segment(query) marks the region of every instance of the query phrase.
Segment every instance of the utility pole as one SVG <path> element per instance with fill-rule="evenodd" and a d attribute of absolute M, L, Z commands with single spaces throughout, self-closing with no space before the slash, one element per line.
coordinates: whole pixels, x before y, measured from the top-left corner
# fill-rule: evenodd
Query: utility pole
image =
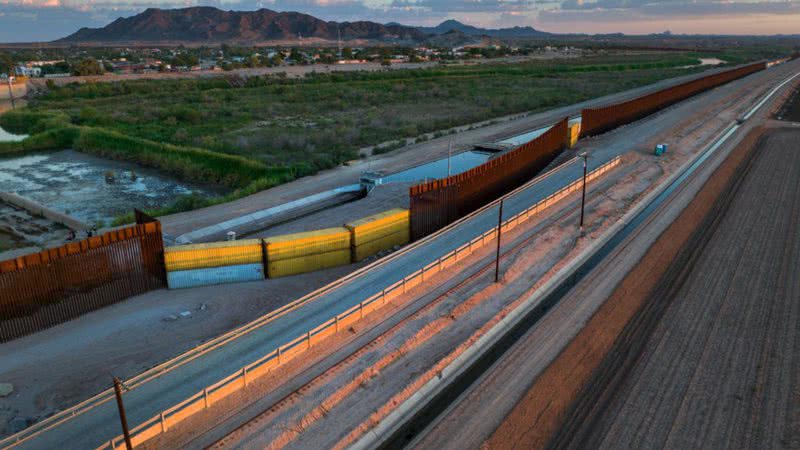
<path fill-rule="evenodd" d="M 583 172 L 582 195 L 581 204 L 580 227 L 580 232 L 581 236 L 583 235 L 584 217 L 585 202 L 586 190 L 587 168 L 587 164 L 588 154 L 585 152 L 579 155 L 583 160 Z"/>
<path fill-rule="evenodd" d="M 452 143 L 452 136 L 449 141 L 448 148 L 447 170 L 447 177 L 451 176 L 451 163 Z"/>
<path fill-rule="evenodd" d="M 501 199 L 499 207 L 498 219 L 497 234 L 496 260 L 495 275 L 495 283 L 499 282 L 499 270 L 500 256 L 501 234 L 502 223 L 503 211 L 503 206 L 505 200 Z"/>
<path fill-rule="evenodd" d="M 132 450 L 132 445 L 125 411 L 122 398 L 122 383 L 117 377 L 113 377 L 114 387 L 117 404 L 122 428 L 126 446 L 127 450 Z"/>
<path fill-rule="evenodd" d="M 15 109 L 15 104 L 13 92 L 12 83 L 12 76 L 10 72 L 7 79 L 8 81 L 8 87 L 10 99 L 11 101 L 12 109 Z"/>
<path fill-rule="evenodd" d="M 338 44 L 338 56 L 340 62 L 342 59 L 342 45 L 340 29 L 339 25 L 337 24 Z"/>

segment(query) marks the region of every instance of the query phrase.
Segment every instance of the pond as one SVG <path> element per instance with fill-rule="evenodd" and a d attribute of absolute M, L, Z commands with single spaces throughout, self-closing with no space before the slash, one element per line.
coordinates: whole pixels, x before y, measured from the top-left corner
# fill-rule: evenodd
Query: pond
<path fill-rule="evenodd" d="M 36 154 L 19 157 L 0 159 L 0 191 L 14 192 L 54 209 L 68 214 L 88 224 L 107 222 L 119 215 L 131 212 L 134 208 L 145 209 L 161 207 L 167 205 L 183 194 L 215 195 L 222 194 L 219 190 L 176 181 L 157 171 L 140 167 L 130 163 L 107 160 L 70 150 Z"/>

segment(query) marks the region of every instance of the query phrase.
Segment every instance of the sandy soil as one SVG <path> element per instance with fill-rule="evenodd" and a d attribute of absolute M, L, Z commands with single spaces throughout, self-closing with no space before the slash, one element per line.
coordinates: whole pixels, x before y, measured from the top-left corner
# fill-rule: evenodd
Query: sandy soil
<path fill-rule="evenodd" d="M 775 130 L 767 133 L 739 187 L 726 193 L 727 208 L 721 213 L 706 243 L 676 262 L 685 265 L 682 271 L 662 281 L 666 286 L 647 302 L 670 302 L 656 323 L 644 323 L 653 330 L 637 350 L 635 345 L 616 348 L 636 361 L 600 389 L 607 392 L 591 396 L 606 399 L 579 423 L 562 432 L 561 448 L 798 448 L 800 444 L 800 363 L 800 279 L 796 275 L 800 269 L 800 177 L 800 154 L 793 147 L 800 135 L 798 130 Z"/>

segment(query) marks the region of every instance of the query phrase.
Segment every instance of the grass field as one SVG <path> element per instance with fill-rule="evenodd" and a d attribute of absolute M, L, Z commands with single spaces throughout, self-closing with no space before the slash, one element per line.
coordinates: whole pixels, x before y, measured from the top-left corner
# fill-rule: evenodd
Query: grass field
<path fill-rule="evenodd" d="M 357 158 L 359 148 L 519 112 L 546 110 L 701 70 L 691 67 L 702 54 L 673 53 L 615 54 L 576 59 L 541 60 L 512 64 L 497 64 L 376 72 L 317 74 L 306 79 L 221 77 L 208 79 L 154 80 L 77 84 L 60 87 L 32 100 L 26 108 L 0 116 L 0 124 L 9 131 L 33 134 L 26 142 L 0 144 L 0 154 L 66 147 L 158 168 L 189 181 L 221 184 L 238 190 L 226 198 L 244 195 Z M 210 201 L 184 201 L 168 211 L 197 207 Z"/>

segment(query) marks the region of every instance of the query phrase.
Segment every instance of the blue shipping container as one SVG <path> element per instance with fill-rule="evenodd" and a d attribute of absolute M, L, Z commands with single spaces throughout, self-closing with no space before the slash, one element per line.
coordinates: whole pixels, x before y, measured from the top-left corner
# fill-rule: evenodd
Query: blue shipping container
<path fill-rule="evenodd" d="M 219 267 L 194 269 L 168 272 L 167 275 L 168 285 L 170 289 L 176 289 L 219 284 L 261 280 L 265 278 L 262 263 L 255 263 L 253 264 L 248 264 Z"/>

